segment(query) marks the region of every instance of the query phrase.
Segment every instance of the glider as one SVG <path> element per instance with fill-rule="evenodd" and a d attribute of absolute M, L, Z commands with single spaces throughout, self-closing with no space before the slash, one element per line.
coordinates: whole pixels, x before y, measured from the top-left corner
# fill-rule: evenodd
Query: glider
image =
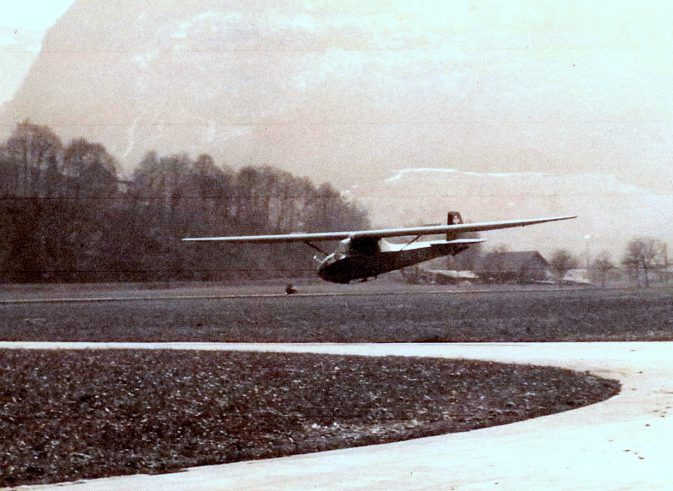
<path fill-rule="evenodd" d="M 370 278 L 375 278 L 379 275 L 443 256 L 454 255 L 464 251 L 470 246 L 485 241 L 485 239 L 463 237 L 463 234 L 533 225 L 576 218 L 575 216 L 568 216 L 473 223 L 464 223 L 459 212 L 448 212 L 447 224 L 418 226 L 412 227 L 314 233 L 294 233 L 274 235 L 233 236 L 215 237 L 189 237 L 181 240 L 191 242 L 275 243 L 282 242 L 303 242 L 319 251 L 324 257 L 319 259 L 318 276 L 327 281 L 346 284 L 358 280 L 365 281 Z M 335 252 L 328 254 L 313 243 L 323 241 L 340 241 Z M 445 234 L 445 238 L 440 240 L 420 241 L 421 236 Z M 395 243 L 384 240 L 391 237 L 411 237 L 404 243 Z"/>

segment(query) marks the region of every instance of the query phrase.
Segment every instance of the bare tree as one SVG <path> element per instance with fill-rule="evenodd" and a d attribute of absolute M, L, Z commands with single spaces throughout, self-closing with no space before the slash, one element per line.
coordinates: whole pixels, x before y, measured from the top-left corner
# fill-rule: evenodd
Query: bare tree
<path fill-rule="evenodd" d="M 500 253 L 509 252 L 511 249 L 509 245 L 505 243 L 499 243 L 495 245 L 491 248 L 490 252 L 496 253 Z"/>
<path fill-rule="evenodd" d="M 607 251 L 602 251 L 596 257 L 592 264 L 592 269 L 596 274 L 601 284 L 601 286 L 605 287 L 607 280 L 608 273 L 615 267 L 610 255 Z"/>
<path fill-rule="evenodd" d="M 666 243 L 662 243 L 661 260 L 664 278 L 667 285 L 670 284 L 671 278 L 671 274 L 669 266 L 671 265 L 669 261 L 668 252 Z"/>
<path fill-rule="evenodd" d="M 644 287 L 650 287 L 650 272 L 654 269 L 665 266 L 667 258 L 666 244 L 659 240 L 651 237 L 637 237 L 628 242 L 625 253 L 622 259 L 622 264 L 628 269 L 632 276 L 637 279 L 639 286 L 641 285 L 641 277 L 644 281 Z"/>
<path fill-rule="evenodd" d="M 557 249 L 552 254 L 550 261 L 551 268 L 556 273 L 558 280 L 563 280 L 563 279 L 568 271 L 574 268 L 579 264 L 579 259 L 566 249 Z"/>
<path fill-rule="evenodd" d="M 58 188 L 55 177 L 60 170 L 63 155 L 63 146 L 59 137 L 47 126 L 36 125 L 27 120 L 16 126 L 6 144 L 7 156 L 14 162 L 16 170 L 14 177 L 14 188 L 16 193 L 21 196 L 41 197 L 46 195 L 54 187 Z"/>

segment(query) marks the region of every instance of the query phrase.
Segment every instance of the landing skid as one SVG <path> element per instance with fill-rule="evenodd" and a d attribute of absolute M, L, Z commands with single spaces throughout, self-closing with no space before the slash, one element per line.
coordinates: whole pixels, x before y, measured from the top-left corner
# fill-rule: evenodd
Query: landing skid
<path fill-rule="evenodd" d="M 356 283 L 363 283 L 367 282 L 370 278 L 361 278 L 362 279 L 357 280 Z M 370 279 L 377 279 L 377 276 L 374 276 Z"/>

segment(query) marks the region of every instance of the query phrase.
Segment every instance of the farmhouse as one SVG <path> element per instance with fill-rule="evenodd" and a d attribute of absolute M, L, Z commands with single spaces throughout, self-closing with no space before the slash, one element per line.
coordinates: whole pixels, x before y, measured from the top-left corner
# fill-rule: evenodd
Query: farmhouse
<path fill-rule="evenodd" d="M 498 283 L 511 282 L 517 282 L 521 283 L 551 280 L 553 276 L 550 270 L 550 265 L 542 255 L 536 251 L 518 251 L 514 252 L 494 252 L 484 254 L 478 263 L 475 269 L 480 279 L 485 282 L 494 282 Z"/>

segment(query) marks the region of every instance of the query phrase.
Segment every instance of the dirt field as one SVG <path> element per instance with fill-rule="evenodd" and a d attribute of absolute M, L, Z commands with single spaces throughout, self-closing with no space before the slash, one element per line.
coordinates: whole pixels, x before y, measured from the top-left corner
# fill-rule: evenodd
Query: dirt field
<path fill-rule="evenodd" d="M 85 296 L 113 296 L 127 300 L 78 303 L 0 303 L 0 340 L 125 341 L 239 341 L 262 342 L 417 342 L 653 340 L 673 340 L 673 294 L 669 289 L 634 290 L 602 290 L 596 289 L 471 292 L 433 292 L 428 288 L 387 289 L 383 284 L 371 287 L 356 285 L 353 290 L 331 291 L 302 289 L 325 296 L 266 296 L 235 298 L 186 298 L 186 295 L 203 294 L 204 290 L 116 289 L 106 293 L 100 290 L 85 290 Z M 205 290 L 207 295 L 233 295 L 254 292 L 250 287 L 219 289 Z M 24 298 L 55 298 L 73 293 L 48 291 L 23 293 Z M 16 290 L 6 290 L 0 297 L 6 301 L 20 296 Z M 177 295 L 172 299 L 159 299 L 163 295 Z M 262 291 L 268 293 L 272 286 Z"/>
<path fill-rule="evenodd" d="M 0 486 L 53 482 L 110 475 L 165 472 L 183 467 L 248 460 L 393 441 L 492 426 L 571 409 L 605 399 L 619 392 L 619 383 L 588 375 L 555 368 L 432 359 L 343 357 L 300 354 L 118 351 L 56 352 L 34 351 L 0 351 Z"/>

